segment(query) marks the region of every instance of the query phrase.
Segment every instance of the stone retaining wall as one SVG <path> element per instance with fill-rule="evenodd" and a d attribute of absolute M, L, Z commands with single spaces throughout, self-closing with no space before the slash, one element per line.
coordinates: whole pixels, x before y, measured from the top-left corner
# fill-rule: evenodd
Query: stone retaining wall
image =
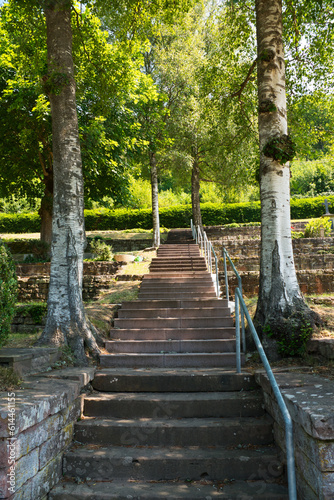
<path fill-rule="evenodd" d="M 0 498 L 15 500 L 46 500 L 49 491 L 62 477 L 62 458 L 64 450 L 69 446 L 72 440 L 74 424 L 81 415 L 81 390 L 94 378 L 94 368 L 83 369 L 73 368 L 27 378 L 24 383 L 24 389 L 1 394 L 0 419 L 0 436 L 2 443 L 0 454 Z M 8 397 L 11 397 L 10 407 L 15 409 L 15 419 L 8 419 L 11 412 L 8 405 Z M 14 490 L 8 489 L 12 486 L 8 481 L 10 471 L 13 482 Z M 13 432 L 8 425 L 10 420 L 14 422 Z"/>
<path fill-rule="evenodd" d="M 296 269 L 300 270 L 309 269 L 334 269 L 334 237 L 327 238 L 305 238 L 292 240 L 293 244 L 294 258 Z M 223 270 L 222 250 L 224 246 L 239 271 L 255 271 L 259 270 L 260 256 L 260 239 L 223 239 L 211 241 L 219 259 L 219 269 Z"/>
<path fill-rule="evenodd" d="M 309 374 L 291 373 L 275 373 L 275 376 L 292 419 L 293 423 L 298 500 L 332 500 L 334 488 L 334 393 L 333 381 Z M 274 418 L 274 430 L 275 440 L 286 458 L 284 422 L 275 397 L 273 393 L 266 374 L 260 372 L 255 375 L 257 381 L 263 389 L 266 410 Z"/>
<path fill-rule="evenodd" d="M 87 262 L 83 262 L 83 271 L 84 275 L 91 276 L 110 275 L 114 275 L 119 268 L 122 264 L 113 261 L 109 262 L 105 261 L 91 261 Z M 26 264 L 16 264 L 16 272 L 19 277 L 34 276 L 50 276 L 50 262 L 46 263 Z"/>
<path fill-rule="evenodd" d="M 306 294 L 315 294 L 334 293 L 334 270 L 297 270 L 297 276 L 301 291 Z M 258 294 L 259 288 L 259 271 L 253 271 L 251 272 L 239 272 L 242 280 L 243 291 L 246 296 L 253 296 Z M 237 286 L 237 280 L 233 272 L 228 272 L 228 277 L 230 292 L 230 294 L 234 295 L 234 291 Z M 224 295 L 225 288 L 225 279 L 223 273 L 219 273 L 219 278 L 221 290 Z"/>
<path fill-rule="evenodd" d="M 28 277 L 18 277 L 18 302 L 43 301 L 47 300 L 49 284 L 49 276 L 38 277 L 34 276 Z M 83 301 L 95 300 L 102 291 L 107 291 L 114 280 L 113 275 L 104 275 L 100 276 L 84 276 L 83 281 Z"/>

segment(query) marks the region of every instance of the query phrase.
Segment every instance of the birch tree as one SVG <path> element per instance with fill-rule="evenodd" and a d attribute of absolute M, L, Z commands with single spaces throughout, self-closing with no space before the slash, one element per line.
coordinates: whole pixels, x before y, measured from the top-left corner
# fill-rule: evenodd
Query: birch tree
<path fill-rule="evenodd" d="M 48 72 L 44 79 L 44 84 L 50 99 L 52 122 L 53 150 L 54 193 L 52 231 L 52 256 L 46 325 L 38 344 L 70 345 L 79 364 L 86 364 L 85 348 L 89 349 L 94 355 L 98 355 L 99 349 L 91 328 L 86 319 L 82 298 L 83 254 L 86 243 L 84 221 L 83 180 L 76 103 L 76 95 L 72 54 L 71 7 L 71 2 L 67 0 L 46 1 L 45 11 L 47 34 Z"/>
<path fill-rule="evenodd" d="M 259 297 L 254 322 L 256 326 L 263 335 L 264 344 L 271 359 L 278 355 L 277 342 L 282 346 L 296 345 L 301 347 L 312 331 L 312 327 L 317 319 L 315 314 L 309 309 L 304 300 L 299 288 L 294 264 L 291 235 L 290 210 L 290 193 L 289 189 L 290 175 L 289 161 L 294 157 L 294 147 L 288 134 L 285 83 L 285 68 L 282 35 L 282 0 L 256 0 L 257 52 L 257 64 L 259 120 L 260 165 L 261 221 L 261 253 Z"/>

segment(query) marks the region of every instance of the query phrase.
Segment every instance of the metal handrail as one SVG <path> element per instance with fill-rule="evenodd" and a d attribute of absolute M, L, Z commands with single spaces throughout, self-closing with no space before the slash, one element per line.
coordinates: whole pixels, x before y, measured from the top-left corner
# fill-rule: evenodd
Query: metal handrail
<path fill-rule="evenodd" d="M 201 230 L 200 226 L 196 227 L 193 223 L 192 218 L 190 222 L 192 233 L 193 238 L 200 247 L 200 253 L 205 259 L 207 267 L 211 275 L 213 275 L 213 262 L 212 255 L 213 255 L 215 266 L 216 281 L 215 286 L 216 290 L 216 294 L 219 299 L 220 295 L 220 292 L 218 270 L 218 259 L 216 254 L 211 243 L 208 239 L 205 231 Z"/>
<path fill-rule="evenodd" d="M 227 258 L 237 279 L 238 283 L 238 287 L 240 290 L 242 295 L 242 281 L 240 276 L 237 270 L 226 249 L 224 247 L 223 249 L 224 270 L 225 282 L 225 292 L 227 300 L 229 301 L 229 290 L 227 270 L 227 265 L 226 258 Z M 245 354 L 246 350 L 246 342 L 245 327 L 244 314 L 241 314 L 242 335 L 242 339 L 243 351 Z"/>
<path fill-rule="evenodd" d="M 240 334 L 239 311 L 239 304 L 245 315 L 248 322 L 248 326 L 265 369 L 269 380 L 283 417 L 285 424 L 285 436 L 287 459 L 287 466 L 288 486 L 289 500 L 297 500 L 295 467 L 293 435 L 293 426 L 291 417 L 283 398 L 261 343 L 245 303 L 243 299 L 241 290 L 237 287 L 235 291 L 235 304 L 236 324 L 237 354 L 237 372 L 241 373 Z"/>
<path fill-rule="evenodd" d="M 245 330 L 244 316 L 247 320 L 249 329 L 251 333 L 256 347 L 267 374 L 270 383 L 282 414 L 285 425 L 285 438 L 287 458 L 287 465 L 288 487 L 289 500 L 297 500 L 296 480 L 295 467 L 293 433 L 293 425 L 291 417 L 283 398 L 255 328 L 242 295 L 242 285 L 241 278 L 225 248 L 223 248 L 225 278 L 226 294 L 227 301 L 229 299 L 229 295 L 226 258 L 227 258 L 238 280 L 238 286 L 235 291 L 235 316 L 236 338 L 236 369 L 237 373 L 241 373 L 240 325 L 240 313 L 241 316 L 243 349 L 246 353 Z M 200 242 L 202 256 L 204 251 L 207 265 L 212 275 L 212 269 L 211 252 L 213 252 L 216 266 L 217 294 L 219 297 L 218 260 L 216 254 L 204 231 L 203 235 L 200 227 L 195 228 L 191 219 L 191 226 L 193 237 L 198 244 Z"/>

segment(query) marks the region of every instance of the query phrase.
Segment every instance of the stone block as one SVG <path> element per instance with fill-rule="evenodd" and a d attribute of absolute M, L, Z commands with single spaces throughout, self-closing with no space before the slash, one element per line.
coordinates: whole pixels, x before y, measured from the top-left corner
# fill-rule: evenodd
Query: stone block
<path fill-rule="evenodd" d="M 308 434 L 318 439 L 331 440 L 334 434 L 334 384 L 330 381 L 318 376 L 300 373 L 274 373 L 286 404 L 293 420 L 303 427 Z M 256 374 L 256 380 L 271 397 L 273 394 L 267 376 L 262 372 Z"/>
<path fill-rule="evenodd" d="M 8 500 L 33 500 L 31 499 L 37 500 L 32 495 L 32 480 L 29 480 L 19 489 L 15 491 L 15 493 L 9 497 L 8 496 Z"/>
<path fill-rule="evenodd" d="M 40 449 L 39 460 L 40 458 L 39 467 L 42 470 L 46 465 L 49 462 L 65 448 L 71 443 L 73 436 L 73 422 L 66 426 L 66 427 L 46 441 L 46 442 L 41 445 Z"/>
<path fill-rule="evenodd" d="M 39 469 L 39 450 L 35 448 L 32 452 L 15 462 L 15 465 L 10 464 L 5 468 L 0 469 L 0 498 L 6 498 L 10 497 L 14 493 L 8 488 L 11 488 L 11 485 L 8 481 L 8 475 L 10 472 L 10 467 L 13 467 L 12 472 L 14 480 L 15 486 L 13 484 L 15 491 L 20 489 L 24 484 L 28 480 L 36 475 Z"/>
<path fill-rule="evenodd" d="M 86 386 L 90 382 L 94 379 L 96 368 L 94 367 L 81 368 L 75 367 L 74 368 L 70 367 L 71 368 L 65 368 L 60 370 L 56 370 L 49 372 L 43 373 L 43 377 L 55 379 L 70 380 L 74 380 L 79 382 L 82 387 Z"/>
<path fill-rule="evenodd" d="M 81 413 L 81 397 L 78 397 L 69 407 L 64 409 L 58 413 L 50 416 L 41 422 L 27 429 L 19 434 L 15 442 L 15 452 L 16 460 L 27 454 L 37 447 L 43 444 L 53 436 L 60 432 L 61 429 L 77 421 Z M 6 447 L 4 445 L 0 451 L 0 467 L 5 466 L 8 459 L 8 455 Z"/>
<path fill-rule="evenodd" d="M 26 389 L 16 392 L 16 435 L 44 420 L 48 416 L 53 415 L 70 406 L 79 395 L 81 387 L 79 382 L 72 380 L 67 380 L 66 385 L 62 380 L 32 377 L 28 377 L 24 383 Z M 0 437 L 8 437 L 8 414 L 7 401 L 3 400 L 0 404 Z"/>
<path fill-rule="evenodd" d="M 55 458 L 48 463 L 48 465 L 38 472 L 38 474 L 31 480 L 32 486 L 32 494 L 31 499 L 43 499 L 55 485 L 59 482 L 62 477 L 62 455 L 58 454 Z M 28 498 L 24 499 L 28 500 Z"/>
<path fill-rule="evenodd" d="M 297 498 L 301 500 L 319 500 L 319 498 L 316 492 L 312 489 L 310 485 L 304 481 L 304 478 L 300 476 L 298 469 L 296 472 L 297 494 Z"/>
<path fill-rule="evenodd" d="M 294 425 L 294 444 L 296 449 L 302 450 L 305 455 L 309 458 L 317 469 L 322 472 L 334 472 L 334 435 L 332 440 L 328 441 L 318 440 L 310 437 L 301 427 Z M 275 441 L 285 453 L 285 435 L 282 427 L 277 424 L 274 424 L 274 433 Z"/>

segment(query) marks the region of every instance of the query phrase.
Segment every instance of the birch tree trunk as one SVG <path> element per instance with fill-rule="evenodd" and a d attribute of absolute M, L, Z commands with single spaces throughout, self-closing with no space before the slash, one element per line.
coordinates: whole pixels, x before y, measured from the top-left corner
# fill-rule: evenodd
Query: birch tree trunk
<path fill-rule="evenodd" d="M 69 345 L 73 350 L 78 364 L 86 364 L 85 346 L 96 356 L 99 352 L 96 340 L 86 319 L 82 298 L 83 260 L 83 253 L 86 243 L 84 223 L 83 181 L 76 106 L 75 86 L 72 53 L 71 10 L 71 3 L 67 0 L 50 0 L 45 12 L 47 29 L 48 73 L 44 83 L 50 98 L 52 120 L 54 192 L 52 230 L 52 254 L 47 319 L 45 328 L 38 344 Z"/>
<path fill-rule="evenodd" d="M 157 165 L 155 153 L 150 153 L 150 158 L 151 180 L 152 204 L 153 233 L 153 246 L 157 249 L 160 245 L 160 229 L 159 212 L 158 189 L 158 184 Z"/>
<path fill-rule="evenodd" d="M 200 204 L 200 193 L 199 195 L 200 187 L 200 172 L 198 163 L 196 159 L 194 159 L 192 170 L 191 185 L 192 212 L 193 216 L 193 222 L 196 227 L 199 226 L 203 229 L 201 213 Z"/>
<path fill-rule="evenodd" d="M 261 253 L 259 297 L 254 322 L 263 339 L 267 352 L 271 359 L 275 359 L 281 354 L 295 354 L 310 334 L 317 318 L 305 303 L 298 284 L 294 263 L 291 234 L 290 209 L 290 175 L 289 160 L 293 155 L 291 142 L 288 138 L 285 84 L 285 71 L 282 35 L 282 7 L 281 0 L 256 0 L 257 30 L 259 122 L 260 157 L 261 224 Z"/>

